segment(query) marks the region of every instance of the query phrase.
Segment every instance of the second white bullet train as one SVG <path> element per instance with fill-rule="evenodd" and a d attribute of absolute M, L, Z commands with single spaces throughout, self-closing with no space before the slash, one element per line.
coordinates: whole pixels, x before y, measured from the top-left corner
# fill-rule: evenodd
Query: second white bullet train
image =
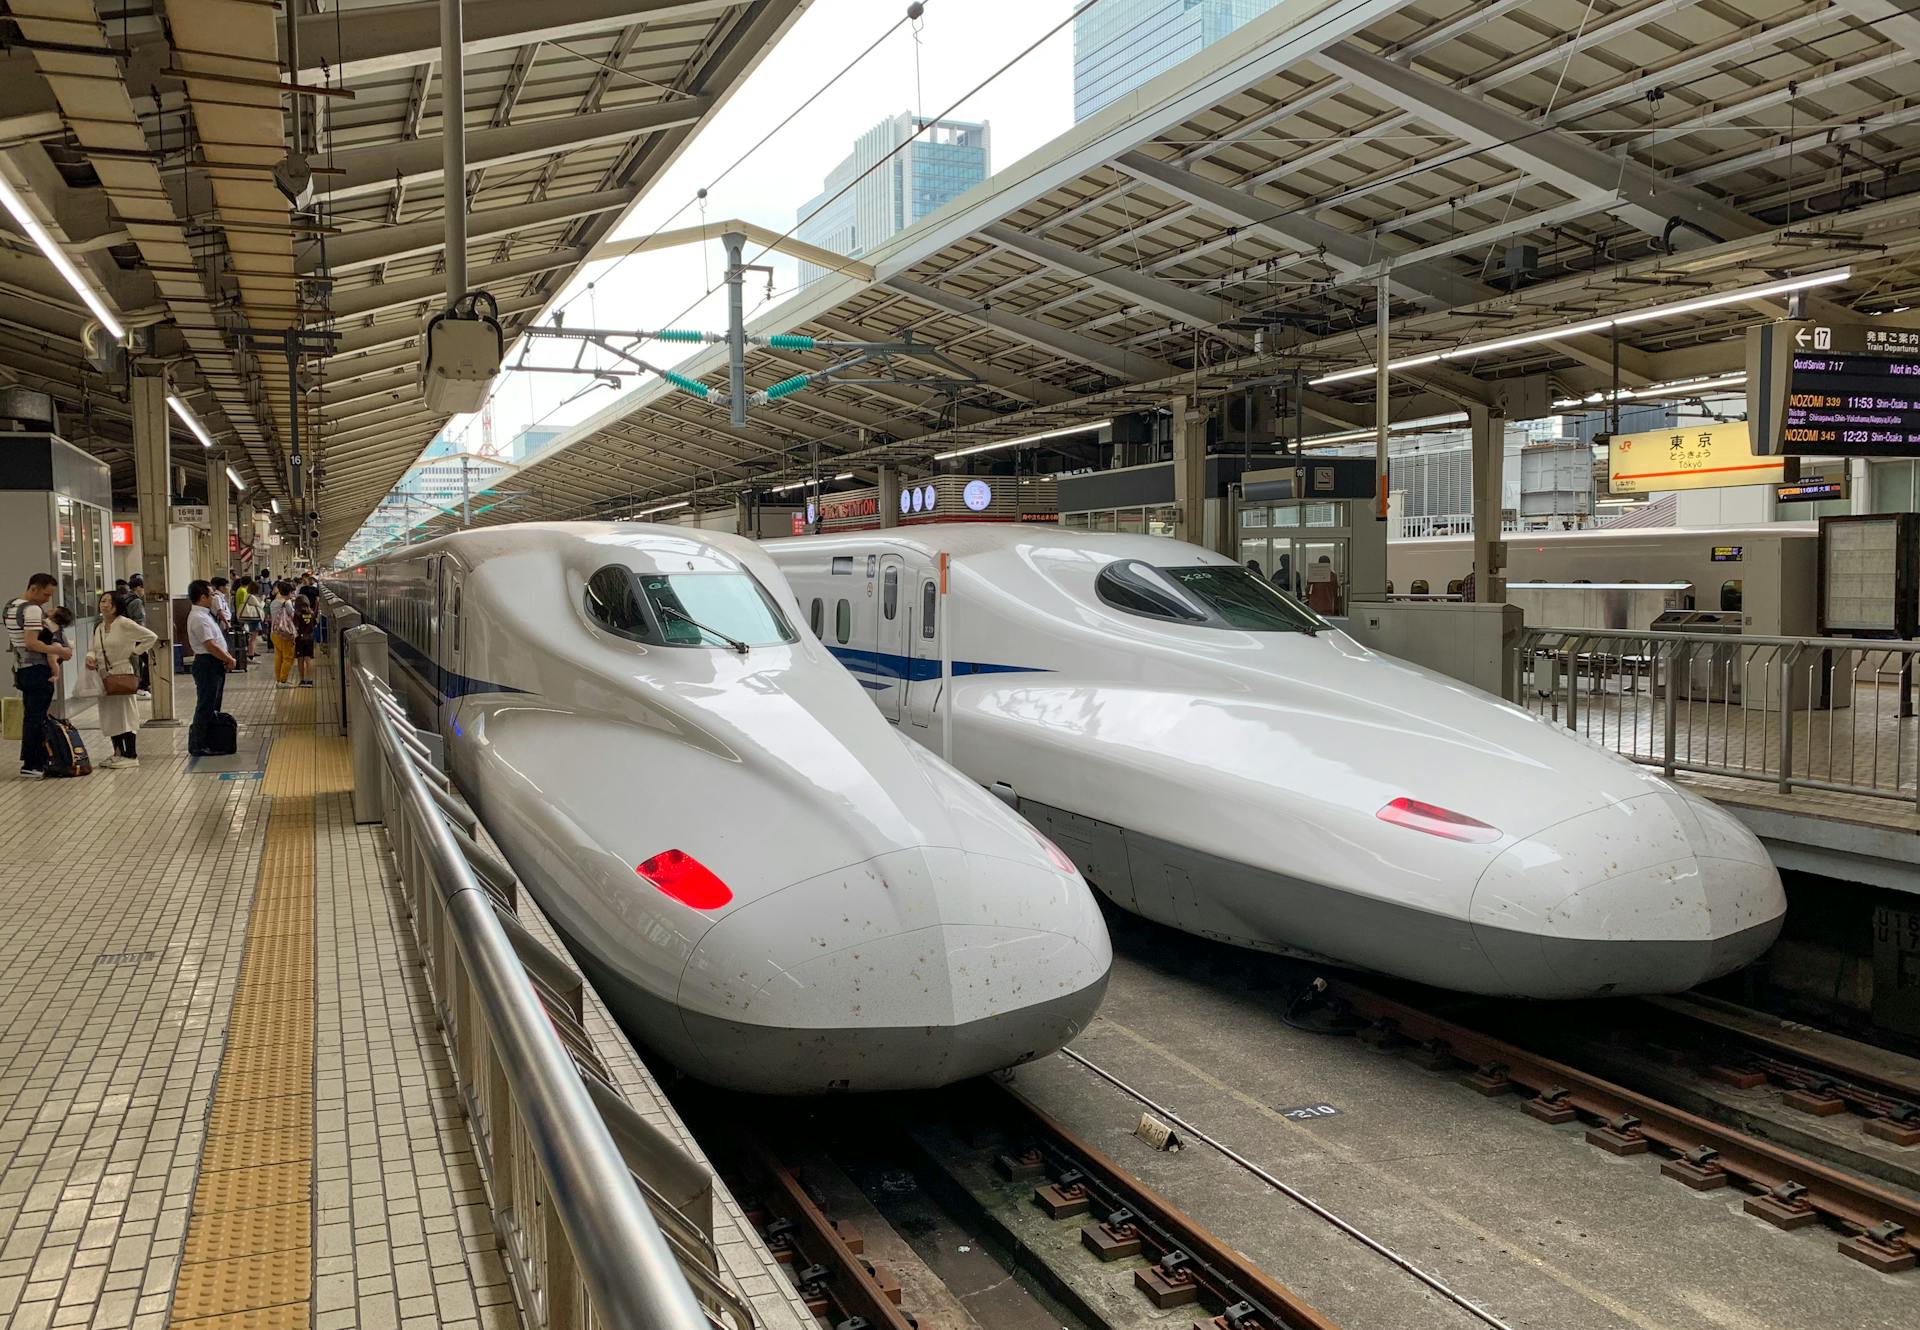
<path fill-rule="evenodd" d="M 976 523 L 818 536 L 768 544 L 821 637 L 901 729 L 937 749 L 943 709 L 951 704 L 953 762 L 1006 797 L 1076 859 L 1090 881 L 1122 907 L 1190 932 L 1484 994 L 1555 998 L 1680 991 L 1748 964 L 1773 943 L 1785 914 L 1782 883 L 1757 839 L 1724 812 L 1621 757 L 1492 696 L 1362 646 L 1230 559 L 1193 545 L 1152 537 Z M 951 633 L 952 697 L 943 696 L 940 634 Z M 950 555 L 950 596 L 938 594 L 936 558 Z"/>
<path fill-rule="evenodd" d="M 443 733 L 452 772 L 513 866 L 631 1031 L 695 1076 L 733 1089 L 792 1094 L 933 1087 L 1047 1054 L 1082 1030 L 1102 997 L 1112 954 L 1099 908 L 1073 864 L 1012 811 L 880 720 L 850 677 L 799 623 L 798 607 L 760 547 L 733 536 L 626 523 L 501 526 L 432 540 L 358 568 L 332 586 L 388 635 L 396 685 L 417 721 Z"/>

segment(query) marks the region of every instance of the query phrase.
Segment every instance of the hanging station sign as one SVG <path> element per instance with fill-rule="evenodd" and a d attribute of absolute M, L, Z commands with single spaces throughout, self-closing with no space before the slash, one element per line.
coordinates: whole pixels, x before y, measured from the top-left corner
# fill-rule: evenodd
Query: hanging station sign
<path fill-rule="evenodd" d="M 1920 330 L 1859 324 L 1790 321 L 1749 330 L 1747 353 L 1751 446 L 1754 453 L 1805 456 L 1920 457 Z"/>
<path fill-rule="evenodd" d="M 1787 479 L 1785 457 L 1756 457 L 1750 448 L 1747 422 L 1614 435 L 1608 450 L 1608 483 L 1611 494 L 1622 495 L 1762 484 L 1776 485 Z"/>

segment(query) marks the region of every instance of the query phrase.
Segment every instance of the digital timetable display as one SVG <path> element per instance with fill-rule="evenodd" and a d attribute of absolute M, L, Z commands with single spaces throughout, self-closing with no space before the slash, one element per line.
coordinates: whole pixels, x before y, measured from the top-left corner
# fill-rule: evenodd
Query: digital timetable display
<path fill-rule="evenodd" d="M 1752 452 L 1759 455 L 1834 457 L 1920 457 L 1920 330 L 1857 324 L 1785 322 L 1750 330 L 1748 347 L 1749 419 Z"/>
<path fill-rule="evenodd" d="M 1791 362 L 1784 419 L 1783 453 L 1805 455 L 1910 456 L 1920 450 L 1920 356 L 1905 358 L 1861 354 L 1795 353 Z"/>

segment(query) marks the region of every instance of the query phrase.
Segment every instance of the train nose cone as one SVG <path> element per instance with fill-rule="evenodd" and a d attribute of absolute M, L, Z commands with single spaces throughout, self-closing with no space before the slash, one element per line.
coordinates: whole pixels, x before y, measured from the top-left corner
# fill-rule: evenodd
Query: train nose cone
<path fill-rule="evenodd" d="M 921 1087 L 955 1081 L 1054 1052 L 1084 1029 L 1104 993 L 1112 956 L 1104 926 L 1084 882 L 1034 865 L 953 849 L 898 850 L 776 892 L 730 914 L 703 937 L 681 981 L 680 1004 L 690 1037 L 706 1051 L 708 1078 L 727 1085 L 731 1068 L 748 1068 L 756 1088 L 797 1094 Z"/>
<path fill-rule="evenodd" d="M 1708 801 L 1665 788 L 1571 818 L 1510 846 L 1483 874 L 1472 898 L 1471 917 L 1476 937 L 1497 973 L 1512 990 L 1550 998 L 1677 991 L 1731 972 L 1759 958 L 1779 933 L 1787 904 L 1779 876 L 1756 837 Z"/>

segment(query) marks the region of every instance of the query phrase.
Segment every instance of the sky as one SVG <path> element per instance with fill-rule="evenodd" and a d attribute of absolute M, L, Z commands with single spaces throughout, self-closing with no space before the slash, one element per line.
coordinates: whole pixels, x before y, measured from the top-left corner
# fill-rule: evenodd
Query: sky
<path fill-rule="evenodd" d="M 1072 33 L 1068 24 L 973 96 L 969 90 L 1073 13 L 1076 0 L 927 0 L 919 24 L 902 24 L 804 111 L 795 110 L 904 14 L 906 0 L 816 0 L 610 238 L 639 238 L 656 231 L 739 217 L 784 232 L 794 225 L 798 206 L 820 192 L 827 173 L 849 153 L 858 134 L 901 111 L 990 123 L 993 170 L 1006 168 L 1072 125 Z M 559 305 L 571 327 L 725 329 L 725 294 L 706 295 L 724 270 L 724 251 L 717 241 L 589 265 L 568 286 Z M 609 405 L 616 393 L 587 377 L 529 373 L 503 376 L 492 394 L 491 439 L 503 445 L 528 423 L 567 426 Z M 797 266 L 784 256 L 754 257 L 759 246 L 748 245 L 748 262 L 772 265 L 775 304 L 796 290 Z M 578 345 L 541 339 L 527 355 L 532 364 L 571 364 Z M 477 449 L 482 442 L 482 422 L 477 417 L 450 422 L 448 432 L 461 447 Z M 652 363 L 669 366 L 698 350 L 654 344 L 642 352 Z M 765 279 L 751 274 L 747 281 L 747 318 L 768 305 Z M 625 378 L 618 392 L 632 391 L 642 381 Z"/>

